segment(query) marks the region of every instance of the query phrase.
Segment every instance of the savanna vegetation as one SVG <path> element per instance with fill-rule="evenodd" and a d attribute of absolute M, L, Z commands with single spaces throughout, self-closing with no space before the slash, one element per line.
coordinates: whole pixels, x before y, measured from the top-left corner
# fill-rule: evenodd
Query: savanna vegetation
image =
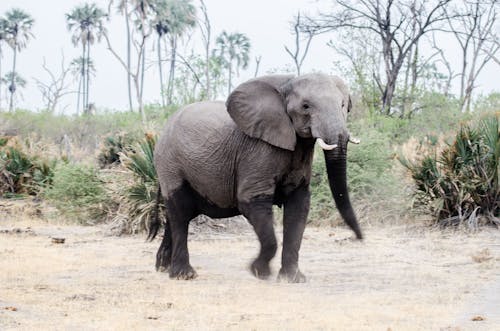
<path fill-rule="evenodd" d="M 0 95 L 0 198 L 40 198 L 55 206 L 64 217 L 86 224 L 109 222 L 129 234 L 147 229 L 156 202 L 157 184 L 152 155 L 158 132 L 173 111 L 188 102 L 219 98 L 234 87 L 241 71 L 248 68 L 253 43 L 245 33 L 225 31 L 213 38 L 208 8 L 203 0 L 111 0 L 107 9 L 91 3 L 84 4 L 67 13 L 68 41 L 81 48 L 81 55 L 49 83 L 37 81 L 46 104 L 45 111 L 34 112 L 16 107 L 16 95 L 26 82 L 16 70 L 16 53 L 28 48 L 35 19 L 22 10 L 10 9 L 0 19 L 0 62 L 9 50 L 14 60 L 12 70 L 2 77 L 0 90 L 8 93 Z M 421 216 L 434 224 L 476 227 L 482 224 L 500 225 L 500 91 L 484 95 L 476 93 L 477 79 L 487 63 L 493 63 L 498 71 L 497 8 L 494 1 L 381 1 L 366 0 L 354 7 L 349 1 L 333 0 L 336 5 L 331 12 L 314 15 L 300 13 L 291 19 L 291 33 L 296 45 L 277 48 L 292 65 L 272 72 L 301 73 L 304 58 L 315 58 L 311 40 L 325 34 L 331 37 L 332 56 L 338 63 L 334 71 L 350 83 L 354 105 L 349 124 L 352 134 L 361 139 L 361 145 L 350 146 L 348 157 L 348 178 L 353 201 L 362 222 L 399 222 Z M 90 102 L 92 76 L 98 75 L 92 63 L 92 48 L 104 40 L 111 56 L 122 65 L 127 84 L 129 109 L 123 111 L 102 109 Z M 316 156 L 313 167 L 310 222 L 318 225 L 336 223 L 338 217 L 334 209 L 323 159 Z M 106 31 L 106 18 L 112 15 L 123 16 L 127 48 L 124 55 L 116 51 Z M 158 88 L 161 104 L 148 104 L 143 97 L 145 69 L 160 72 Z M 60 98 L 72 89 L 65 82 L 66 72 L 76 76 L 75 99 L 72 112 L 56 112 Z M 439 38 L 453 38 L 460 50 L 461 64 L 455 68 L 440 45 Z M 193 44 L 192 52 L 182 54 L 178 44 L 195 30 L 200 33 L 203 51 L 198 54 Z M 258 68 L 261 57 L 257 55 L 255 75 L 260 74 Z M 146 69 L 146 61 L 155 62 L 155 66 Z M 8 107 L 4 108 L 1 100 L 8 97 Z"/>

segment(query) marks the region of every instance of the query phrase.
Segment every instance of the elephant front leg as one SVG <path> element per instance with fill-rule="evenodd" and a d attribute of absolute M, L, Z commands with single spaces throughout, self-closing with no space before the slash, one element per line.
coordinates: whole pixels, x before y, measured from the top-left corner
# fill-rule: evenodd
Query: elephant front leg
<path fill-rule="evenodd" d="M 269 265 L 270 260 L 274 257 L 277 249 L 277 243 L 273 223 L 272 198 L 260 198 L 253 200 L 250 202 L 240 203 L 240 210 L 244 216 L 248 219 L 250 223 L 253 227 L 258 237 L 260 244 L 260 253 L 250 266 L 250 271 L 257 277 L 261 279 L 266 279 L 271 273 Z"/>
<path fill-rule="evenodd" d="M 278 280 L 284 280 L 295 283 L 306 282 L 306 277 L 299 271 L 298 264 L 299 252 L 307 218 L 309 212 L 310 200 L 310 193 L 308 187 L 303 186 L 297 189 L 288 197 L 284 204 L 283 233 L 282 266 L 278 276 Z"/>

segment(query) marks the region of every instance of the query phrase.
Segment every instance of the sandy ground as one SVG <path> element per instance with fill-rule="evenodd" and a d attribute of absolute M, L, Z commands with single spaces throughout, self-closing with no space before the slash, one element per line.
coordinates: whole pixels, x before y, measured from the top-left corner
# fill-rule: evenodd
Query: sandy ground
<path fill-rule="evenodd" d="M 276 273 L 279 268 L 279 253 L 273 261 L 274 277 L 265 281 L 254 279 L 246 268 L 258 250 L 258 243 L 251 229 L 244 224 L 234 228 L 224 222 L 222 226 L 194 228 L 189 241 L 192 264 L 200 276 L 194 281 L 170 280 L 166 274 L 154 272 L 154 259 L 160 241 L 144 242 L 144 236 L 120 237 L 108 236 L 105 227 L 86 227 L 48 224 L 38 221 L 8 221 L 0 215 L 0 330 L 146 330 L 150 329 L 173 330 L 406 330 L 500 330 L 500 231 L 492 229 L 471 233 L 432 230 L 424 227 L 364 226 L 366 240 L 362 243 L 350 240 L 351 232 L 342 228 L 307 228 L 301 252 L 301 268 L 309 280 L 304 284 L 276 283 Z M 51 237 L 65 237 L 65 244 L 52 244 Z"/>

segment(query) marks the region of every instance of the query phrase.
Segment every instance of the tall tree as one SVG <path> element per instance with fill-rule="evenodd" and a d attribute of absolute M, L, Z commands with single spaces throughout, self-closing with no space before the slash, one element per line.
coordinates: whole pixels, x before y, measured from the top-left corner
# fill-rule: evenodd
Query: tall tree
<path fill-rule="evenodd" d="M 3 50 L 2 48 L 4 41 L 5 43 L 8 37 L 7 34 L 7 22 L 4 18 L 0 18 L 0 77 L 2 77 L 2 66 Z M 2 81 L 0 78 L 0 112 L 2 109 L 2 93 L 1 95 L 2 89 Z"/>
<path fill-rule="evenodd" d="M 88 112 L 89 100 L 90 74 L 90 46 L 94 44 L 95 40 L 100 41 L 106 31 L 102 21 L 108 15 L 94 3 L 91 4 L 87 3 L 86 4 L 76 7 L 68 14 L 66 14 L 67 26 L 68 30 L 73 32 L 72 39 L 73 44 L 77 46 L 80 42 L 82 46 L 82 55 L 83 63 L 81 75 L 82 75 L 82 86 L 83 94 L 82 98 L 83 104 L 83 111 Z"/>
<path fill-rule="evenodd" d="M 154 12 L 154 8 L 157 0 L 131 0 L 133 11 L 132 11 L 136 18 L 135 22 L 137 30 L 140 32 L 141 36 L 140 42 L 135 44 L 139 49 L 140 76 L 139 95 L 140 104 L 139 107 L 141 113 L 143 106 L 142 104 L 144 87 L 145 67 L 145 63 L 146 41 L 151 34 L 152 30 L 149 19 Z"/>
<path fill-rule="evenodd" d="M 198 23 L 202 37 L 203 42 L 204 46 L 205 56 L 205 73 L 204 71 L 206 83 L 205 88 L 206 99 L 210 100 L 212 99 L 211 92 L 211 84 L 210 65 L 210 61 L 211 53 L 210 55 L 211 45 L 211 32 L 212 30 L 210 20 L 208 14 L 208 10 L 205 4 L 204 0 L 200 0 L 200 7 L 203 17 Z"/>
<path fill-rule="evenodd" d="M 5 18 L 7 42 L 13 50 L 13 59 L 11 79 L 9 89 L 10 95 L 9 110 L 12 111 L 14 106 L 13 102 L 16 89 L 16 69 L 17 53 L 27 46 L 26 45 L 29 40 L 33 35 L 31 31 L 35 20 L 27 13 L 20 9 L 12 9 L 6 13 L 6 18 Z"/>
<path fill-rule="evenodd" d="M 448 24 L 460 47 L 462 60 L 460 79 L 460 98 L 462 111 L 469 111 L 472 97 L 472 93 L 475 86 L 476 79 L 486 64 L 491 60 L 495 60 L 495 55 L 500 48 L 496 27 L 497 11 L 498 2 L 494 0 L 492 1 L 465 1 L 460 8 L 456 8 L 453 12 L 448 15 Z"/>
<path fill-rule="evenodd" d="M 167 88 L 167 103 L 172 103 L 173 90 L 175 78 L 175 73 L 178 41 L 192 28 L 196 25 L 196 10 L 191 0 L 166 0 L 167 4 L 165 14 L 169 23 L 168 28 L 169 29 L 168 36 L 170 44 L 170 63 L 169 78 Z"/>
<path fill-rule="evenodd" d="M 17 92 L 18 91 L 26 86 L 27 82 L 24 78 L 19 75 L 19 72 L 18 74 L 11 71 L 6 73 L 4 77 L 0 79 L 5 85 L 9 85 L 9 88 L 12 83 L 13 80 L 16 87 Z"/>
<path fill-rule="evenodd" d="M 132 112 L 133 110 L 132 94 L 131 83 L 131 76 L 129 73 L 131 70 L 131 50 L 132 40 L 131 19 L 131 15 L 129 7 L 130 0 L 119 0 L 117 7 L 119 13 L 121 13 L 124 17 L 125 21 L 127 44 L 127 55 L 126 60 L 127 68 L 126 73 L 127 71 L 127 87 L 129 106 L 129 111 Z M 108 8 L 108 15 L 110 14 L 111 8 L 114 4 L 114 0 L 110 0 Z"/>
<path fill-rule="evenodd" d="M 152 2 L 152 7 L 155 15 L 151 23 L 157 34 L 157 51 L 160 79 L 160 84 L 162 95 L 162 103 L 165 107 L 165 91 L 168 104 L 172 103 L 173 84 L 175 79 L 175 72 L 177 53 L 177 40 L 181 37 L 191 28 L 196 24 L 196 14 L 195 7 L 191 4 L 191 0 L 156 0 Z M 162 42 L 164 37 L 168 37 L 171 52 L 169 77 L 166 92 L 164 88 L 163 73 L 163 61 L 161 53 L 162 47 Z"/>
<path fill-rule="evenodd" d="M 157 50 L 158 64 L 160 84 L 160 91 L 163 108 L 166 106 L 166 101 L 164 84 L 163 67 L 162 46 L 162 42 L 164 38 L 170 30 L 169 25 L 170 24 L 167 9 L 163 8 L 156 11 L 155 17 L 152 22 L 154 29 L 157 34 Z M 164 6 L 167 7 L 164 1 Z"/>
<path fill-rule="evenodd" d="M 79 82 L 78 86 L 77 95 L 77 115 L 81 114 L 80 113 L 80 98 L 84 96 L 82 94 L 83 85 L 84 79 L 83 81 L 84 76 L 82 76 L 82 72 L 85 72 L 85 65 L 88 65 L 89 73 L 94 77 L 96 72 L 94 64 L 91 58 L 87 61 L 84 57 L 79 57 L 72 60 L 70 64 L 70 68 L 71 72 L 75 79 Z"/>
<path fill-rule="evenodd" d="M 238 76 L 239 74 L 239 68 L 246 69 L 248 66 L 250 49 L 251 45 L 248 37 L 241 33 L 232 33 L 230 34 L 224 31 L 217 37 L 216 42 L 217 47 L 214 52 L 223 59 L 224 59 L 226 67 L 228 71 L 228 96 L 231 92 L 232 88 L 232 81 L 233 69 Z"/>
<path fill-rule="evenodd" d="M 127 0 L 130 7 L 129 14 L 134 23 L 134 28 L 131 32 L 131 36 L 130 40 L 137 55 L 135 60 L 137 61 L 135 66 L 130 65 L 130 59 L 128 51 L 127 54 L 127 58 L 125 61 L 116 50 L 112 46 L 109 36 L 105 33 L 104 35 L 108 49 L 124 68 L 134 85 L 135 93 L 138 106 L 138 112 L 140 112 L 142 124 L 146 125 L 147 121 L 146 116 L 143 110 L 143 92 L 144 82 L 145 64 L 146 42 L 151 34 L 152 30 L 150 22 L 151 15 L 153 14 L 153 5 L 156 0 Z"/>
<path fill-rule="evenodd" d="M 398 77 L 405 60 L 423 35 L 437 28 L 439 23 L 446 20 L 448 16 L 444 9 L 451 0 L 438 0 L 431 2 L 424 0 L 401 1 L 389 0 L 360 0 L 355 2 L 348 0 L 333 0 L 340 10 L 332 13 L 323 13 L 315 17 L 309 17 L 302 25 L 303 31 L 312 31 L 316 33 L 323 33 L 345 28 L 353 28 L 374 34 L 380 38 L 385 70 L 385 82 L 381 83 L 382 93 L 382 113 L 391 114 L 391 108 Z"/>

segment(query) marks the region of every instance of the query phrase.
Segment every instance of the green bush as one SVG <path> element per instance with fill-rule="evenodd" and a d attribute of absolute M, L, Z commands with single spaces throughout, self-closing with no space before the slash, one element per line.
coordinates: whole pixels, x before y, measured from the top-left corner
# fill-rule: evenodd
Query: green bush
<path fill-rule="evenodd" d="M 132 146 L 136 140 L 135 135 L 124 133 L 117 133 L 109 136 L 105 138 L 103 146 L 97 157 L 98 161 L 100 167 L 103 168 L 110 165 L 120 163 L 120 154 L 125 153 L 132 148 Z"/>
<path fill-rule="evenodd" d="M 500 225 L 500 188 L 499 184 L 500 166 L 500 112 L 485 117 L 474 125 L 465 123 L 456 134 L 454 141 L 446 146 L 442 151 L 427 156 L 419 162 L 411 162 L 401 157 L 401 162 L 410 172 L 415 182 L 417 203 L 428 210 L 439 224 L 446 225 L 466 224 L 470 227 L 476 227 L 482 223 L 487 223 Z"/>
<path fill-rule="evenodd" d="M 135 233 L 147 230 L 150 220 L 155 216 L 158 186 L 158 181 L 153 159 L 154 148 L 156 143 L 157 137 L 151 134 L 146 134 L 144 139 L 138 145 L 122 154 L 122 161 L 124 166 L 132 176 L 132 180 L 122 187 L 117 193 L 118 199 L 121 206 L 122 214 L 115 217 L 115 221 L 119 221 L 121 227 L 120 232 L 127 233 Z M 162 202 L 159 207 L 160 208 L 159 215 L 161 219 L 164 219 L 164 208 Z M 125 214 L 125 219 L 122 215 Z"/>
<path fill-rule="evenodd" d="M 0 196 L 11 197 L 22 194 L 37 195 L 45 187 L 50 185 L 54 174 L 55 160 L 50 161 L 42 159 L 36 156 L 26 154 L 18 147 L 4 145 L 2 148 L 0 145 Z"/>
<path fill-rule="evenodd" d="M 94 168 L 75 164 L 66 163 L 57 165 L 55 170 L 52 185 L 45 190 L 44 195 L 61 213 L 68 218 L 72 218 L 83 224 L 93 224 L 98 223 L 104 214 L 107 198 L 103 183 L 97 172 Z"/>

